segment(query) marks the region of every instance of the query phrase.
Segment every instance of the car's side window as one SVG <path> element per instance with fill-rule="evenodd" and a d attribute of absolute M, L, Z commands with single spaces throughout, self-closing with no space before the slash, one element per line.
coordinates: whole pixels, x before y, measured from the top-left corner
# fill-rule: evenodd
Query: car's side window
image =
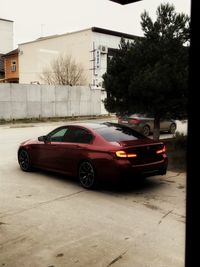
<path fill-rule="evenodd" d="M 71 127 L 71 128 L 66 134 L 64 138 L 65 143 L 66 142 L 80 143 L 84 143 L 87 144 L 92 143 L 91 142 L 93 138 L 92 134 L 85 129 L 77 127 Z"/>
<path fill-rule="evenodd" d="M 55 131 L 51 133 L 50 134 L 47 139 L 48 141 L 53 142 L 62 142 L 63 140 L 63 138 L 68 130 L 68 128 L 66 127 L 64 128 L 62 128 Z"/>

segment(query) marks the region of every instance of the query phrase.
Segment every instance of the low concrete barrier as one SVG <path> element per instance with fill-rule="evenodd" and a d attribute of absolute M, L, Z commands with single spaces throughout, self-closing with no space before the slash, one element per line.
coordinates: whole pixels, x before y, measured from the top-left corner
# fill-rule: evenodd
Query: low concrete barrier
<path fill-rule="evenodd" d="M 102 100 L 106 98 L 106 92 L 99 89 L 90 89 L 90 87 L 80 86 L 62 86 L 26 84 L 12 84 L 6 83 L 4 84 L 0 84 L 0 119 L 9 120 L 15 119 L 34 118 L 64 117 L 77 116 L 83 116 L 104 115 L 108 114 L 104 107 Z"/>

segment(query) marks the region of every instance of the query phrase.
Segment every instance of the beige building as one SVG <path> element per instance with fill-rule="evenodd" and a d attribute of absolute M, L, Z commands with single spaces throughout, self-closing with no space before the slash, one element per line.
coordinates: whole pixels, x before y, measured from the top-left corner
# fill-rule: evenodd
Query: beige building
<path fill-rule="evenodd" d="M 5 54 L 13 50 L 13 21 L 5 19 L 0 18 L 0 54 Z"/>
<path fill-rule="evenodd" d="M 71 56 L 77 63 L 82 65 L 84 70 L 84 75 L 86 79 L 85 85 L 89 85 L 93 88 L 97 87 L 101 88 L 102 84 L 102 75 L 107 71 L 107 62 L 108 58 L 112 53 L 113 49 L 118 49 L 121 38 L 133 41 L 138 36 L 136 36 L 95 27 L 90 28 L 74 32 L 46 37 L 42 37 L 36 40 L 30 42 L 19 44 L 19 83 L 29 84 L 32 83 L 45 83 L 41 78 L 41 75 L 45 68 L 51 64 L 52 60 L 56 59 L 60 54 L 62 55 Z"/>

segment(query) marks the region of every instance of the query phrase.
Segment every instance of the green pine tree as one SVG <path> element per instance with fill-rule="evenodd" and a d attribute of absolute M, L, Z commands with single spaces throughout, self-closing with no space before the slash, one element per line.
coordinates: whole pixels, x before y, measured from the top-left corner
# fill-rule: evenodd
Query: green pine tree
<path fill-rule="evenodd" d="M 173 5 L 167 4 L 161 4 L 157 9 L 157 18 L 154 23 L 146 11 L 141 14 L 141 25 L 144 32 L 144 37 L 136 39 L 133 43 L 127 42 L 122 38 L 119 49 L 115 56 L 110 60 L 107 71 L 103 76 L 105 89 L 107 92 L 107 97 L 105 101 L 105 107 L 110 112 L 122 113 L 127 111 L 130 113 L 138 112 L 154 114 L 154 139 L 159 139 L 160 118 L 171 117 L 179 119 L 187 114 L 187 110 L 189 69 L 189 55 L 190 33 L 190 19 L 187 15 L 176 13 Z"/>

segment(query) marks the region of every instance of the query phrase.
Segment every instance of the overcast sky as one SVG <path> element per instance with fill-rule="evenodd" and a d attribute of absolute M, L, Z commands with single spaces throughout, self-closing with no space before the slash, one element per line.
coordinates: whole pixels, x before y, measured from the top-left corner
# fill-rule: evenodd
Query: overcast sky
<path fill-rule="evenodd" d="M 76 31 L 94 26 L 122 32 L 142 36 L 143 34 L 140 23 L 141 21 L 140 15 L 145 10 L 149 12 L 150 17 L 154 20 L 156 16 L 156 8 L 162 3 L 173 3 L 175 7 L 176 12 L 182 12 L 190 16 L 190 10 L 191 4 L 190 0 L 146 0 L 123 6 L 107 0 L 28 0 L 0 0 L 0 18 L 6 19 L 14 21 L 14 48 L 17 47 L 17 44 L 34 40 L 42 36 L 46 36 L 55 34 L 59 34 Z"/>

